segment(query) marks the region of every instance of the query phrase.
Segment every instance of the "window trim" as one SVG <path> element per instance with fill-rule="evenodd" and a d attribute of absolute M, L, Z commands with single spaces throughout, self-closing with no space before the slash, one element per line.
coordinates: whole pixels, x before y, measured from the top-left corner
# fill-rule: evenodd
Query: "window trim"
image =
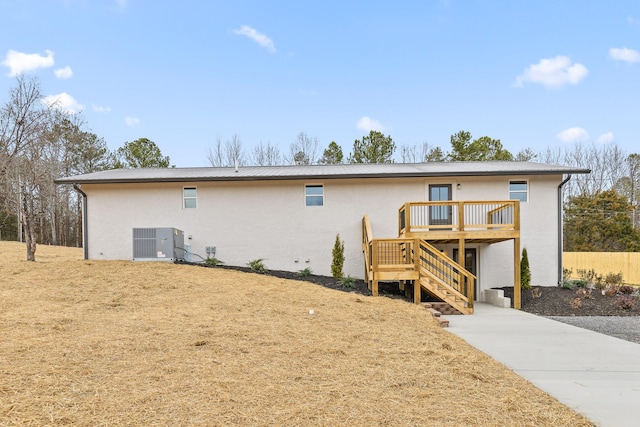
<path fill-rule="evenodd" d="M 325 201 L 324 184 L 305 184 L 304 189 L 305 203 L 305 207 L 322 207 L 325 205 Z M 322 191 L 321 194 L 307 194 L 307 188 L 321 188 Z M 309 199 L 320 199 L 321 203 L 319 204 L 309 204 Z"/>
<path fill-rule="evenodd" d="M 197 199 L 197 187 L 195 186 L 190 186 L 186 187 L 186 185 L 183 189 L 182 199 L 183 201 L 182 206 L 183 210 L 190 209 L 197 209 L 198 204 Z M 188 196 L 185 194 L 186 190 L 194 190 L 195 194 L 194 196 Z M 187 206 L 187 201 L 193 200 L 196 204 L 193 206 Z"/>
<path fill-rule="evenodd" d="M 509 200 L 518 200 L 522 203 L 527 203 L 529 200 L 529 188 L 530 188 L 528 179 L 514 179 L 509 181 L 509 185 L 508 189 L 509 193 Z M 512 184 L 526 184 L 526 190 L 512 190 L 511 187 Z M 525 194 L 525 200 L 523 200 L 519 197 L 511 197 L 515 194 Z"/>

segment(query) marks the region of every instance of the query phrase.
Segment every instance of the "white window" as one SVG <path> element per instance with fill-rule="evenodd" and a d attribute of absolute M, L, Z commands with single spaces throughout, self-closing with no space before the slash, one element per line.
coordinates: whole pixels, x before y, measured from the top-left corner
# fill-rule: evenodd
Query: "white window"
<path fill-rule="evenodd" d="M 324 202 L 323 185 L 305 185 L 305 206 L 323 206 Z"/>
<path fill-rule="evenodd" d="M 183 205 L 184 209 L 192 209 L 197 207 L 197 189 L 194 187 L 184 187 L 183 190 Z"/>
<path fill-rule="evenodd" d="M 528 202 L 528 181 L 509 181 L 509 199 L 514 200 L 519 200 L 522 202 Z"/>

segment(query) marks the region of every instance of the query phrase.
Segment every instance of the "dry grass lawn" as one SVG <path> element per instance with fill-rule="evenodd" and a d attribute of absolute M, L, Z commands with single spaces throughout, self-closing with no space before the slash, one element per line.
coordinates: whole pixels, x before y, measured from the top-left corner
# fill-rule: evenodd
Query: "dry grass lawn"
<path fill-rule="evenodd" d="M 399 300 L 368 297 L 326 289 L 312 284 L 232 271 L 156 263 L 82 261 L 79 249 L 38 246 L 37 263 L 26 263 L 24 245 L 0 241 L 0 425 L 158 425 L 251 425 L 448 426 L 588 426 L 588 421 L 460 339 L 437 326 L 424 309 Z"/>

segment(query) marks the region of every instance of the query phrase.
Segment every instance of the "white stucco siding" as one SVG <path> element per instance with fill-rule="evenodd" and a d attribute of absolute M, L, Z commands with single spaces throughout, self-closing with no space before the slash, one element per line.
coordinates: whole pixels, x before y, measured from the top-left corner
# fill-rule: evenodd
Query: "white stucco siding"
<path fill-rule="evenodd" d="M 345 242 L 345 273 L 360 278 L 364 269 L 361 246 L 361 221 L 364 213 L 369 214 L 376 237 L 397 237 L 397 210 L 406 200 L 420 200 L 424 195 L 424 183 L 423 179 L 409 180 L 396 180 L 392 183 L 370 179 L 355 183 L 351 180 L 244 182 L 222 183 L 218 182 L 104 185 L 85 185 L 84 190 L 88 196 L 88 215 L 89 257 L 95 259 L 130 259 L 132 255 L 132 229 L 140 227 L 175 227 L 185 232 L 185 244 L 191 245 L 192 252 L 205 256 L 205 246 L 214 245 L 217 249 L 216 257 L 230 265 L 244 265 L 250 260 L 262 258 L 269 269 L 298 270 L 308 267 L 318 274 L 330 274 L 332 248 L 338 233 Z M 324 206 L 305 206 L 305 188 L 307 184 L 324 186 Z M 197 209 L 182 209 L 182 191 L 184 187 L 197 187 Z"/>
<path fill-rule="evenodd" d="M 93 259 L 132 259 L 132 229 L 140 227 L 175 227 L 185 232 L 185 244 L 190 245 L 192 252 L 205 256 L 205 246 L 212 245 L 217 247 L 216 257 L 230 265 L 244 265 L 251 260 L 263 257 L 268 269 L 296 271 L 309 267 L 317 274 L 329 275 L 332 249 L 337 232 L 345 242 L 345 274 L 362 278 L 364 268 L 361 246 L 361 221 L 364 213 L 370 216 L 374 237 L 397 237 L 398 208 L 406 202 L 428 199 L 428 183 L 452 184 L 453 200 L 505 200 L 509 198 L 508 181 L 520 177 L 463 177 L 435 179 L 414 178 L 392 179 L 350 179 L 275 181 L 170 183 L 152 184 L 87 184 L 82 187 L 88 196 L 88 223 L 89 257 Z M 521 205 L 522 223 L 522 245 L 528 248 L 534 284 L 555 284 L 557 233 L 556 189 L 561 177 L 529 177 L 530 201 Z M 511 285 L 513 275 L 513 243 L 477 246 L 481 286 L 486 287 Z M 305 206 L 305 189 L 306 185 L 324 185 L 324 206 Z M 183 209 L 183 187 L 197 187 L 197 209 Z"/>

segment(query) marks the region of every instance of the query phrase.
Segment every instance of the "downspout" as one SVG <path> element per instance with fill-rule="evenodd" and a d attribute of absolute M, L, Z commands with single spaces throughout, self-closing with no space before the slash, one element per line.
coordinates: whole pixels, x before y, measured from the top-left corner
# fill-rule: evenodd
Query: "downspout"
<path fill-rule="evenodd" d="M 89 260 L 88 245 L 88 240 L 87 217 L 87 197 L 86 193 L 81 190 L 80 185 L 74 182 L 73 186 L 74 190 L 79 193 L 82 197 L 82 225 L 83 247 L 83 256 L 85 260 Z"/>
<path fill-rule="evenodd" d="M 558 187 L 557 201 L 558 207 L 558 281 L 557 283 L 558 287 L 561 287 L 563 283 L 563 186 L 571 179 L 572 175 L 570 174 L 561 182 Z"/>

